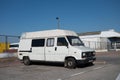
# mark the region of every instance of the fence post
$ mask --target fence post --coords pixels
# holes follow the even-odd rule
[[[7,51],[8,47],[8,38],[9,37],[5,36],[5,43],[6,47],[5,51]]]
[[[115,51],[117,50],[117,46],[115,41],[115,47],[114,45]]]

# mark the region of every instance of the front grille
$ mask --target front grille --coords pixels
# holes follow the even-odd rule
[[[82,58],[86,58],[95,56],[95,53],[93,52],[83,52],[82,54]]]
[[[94,52],[84,52],[86,53],[86,57],[96,56],[92,53]]]

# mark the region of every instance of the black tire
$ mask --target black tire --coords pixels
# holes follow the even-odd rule
[[[23,60],[24,65],[30,65],[31,63],[29,57],[24,57]]]
[[[71,69],[75,69],[76,67],[76,60],[73,58],[69,58],[67,59],[66,59],[64,63],[64,67]]]

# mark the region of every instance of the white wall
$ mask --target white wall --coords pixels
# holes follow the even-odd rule
[[[108,50],[108,47],[110,47],[111,42],[110,42],[108,38],[112,37],[110,38],[116,37],[120,38],[120,34],[112,29],[113,30],[103,31],[99,34],[95,35],[91,35],[79,36],[85,45],[87,47],[94,48],[92,49],[99,50]],[[118,43],[118,45],[119,45],[119,44]],[[109,45],[110,46],[108,46],[108,45]]]
[[[84,36],[80,37],[83,42],[84,43],[86,47],[88,47],[98,50],[103,49],[107,49],[107,38],[95,37],[82,37]]]

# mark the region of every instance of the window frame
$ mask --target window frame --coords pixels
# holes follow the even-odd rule
[[[45,39],[32,39],[32,42],[31,47],[44,47],[45,45]]]
[[[55,40],[54,38],[47,38],[46,47],[53,47],[54,46]],[[49,44],[48,41],[49,40],[50,41],[50,45],[47,44]],[[52,45],[51,46],[51,44],[52,44]]]
[[[68,43],[65,37],[58,37],[57,40],[57,46],[68,46]],[[64,39],[66,43],[64,44],[58,44],[58,40],[61,38],[63,38]]]

